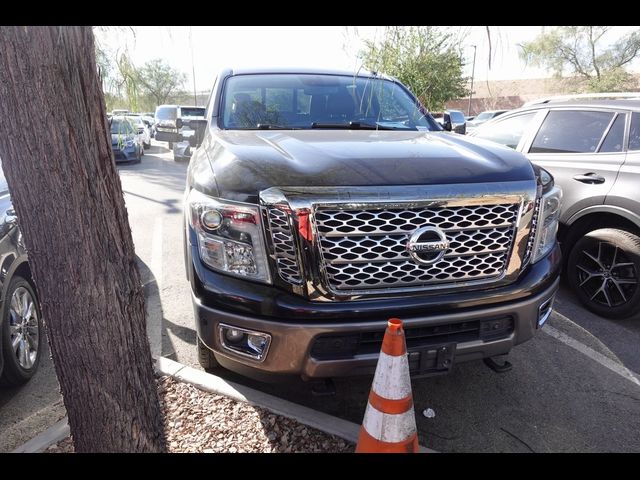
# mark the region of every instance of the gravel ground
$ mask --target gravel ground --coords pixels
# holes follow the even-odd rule
[[[355,446],[347,441],[306,426],[296,421],[272,413],[266,410],[200,390],[190,384],[178,382],[166,375],[156,379],[165,421],[165,431],[167,438],[168,451],[174,453],[196,452],[209,453],[223,452],[227,453],[314,452],[353,452]],[[45,450],[49,453],[68,453],[73,452],[72,440],[68,437]]]

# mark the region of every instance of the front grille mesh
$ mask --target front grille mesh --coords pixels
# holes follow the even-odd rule
[[[513,239],[519,204],[503,204],[459,207],[436,207],[409,209],[393,209],[337,210],[318,208],[315,213],[315,220],[319,238],[320,250],[325,264],[326,274],[330,287],[335,290],[355,290],[402,287],[414,287],[473,280],[489,280],[500,276],[504,271]],[[450,243],[450,247],[442,259],[431,265],[417,264],[410,256],[405,247],[409,235],[419,228],[427,225],[439,227],[445,234]]]
[[[302,279],[298,263],[296,257],[296,252],[295,245],[288,219],[287,213],[277,208],[269,208],[268,215],[274,249],[276,262],[279,274],[282,279],[289,283],[296,284],[302,284]]]

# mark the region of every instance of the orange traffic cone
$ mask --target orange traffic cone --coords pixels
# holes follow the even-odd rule
[[[356,449],[356,453],[417,453],[419,448],[412,396],[408,361],[404,331],[401,320],[393,318],[388,321],[376,370]]]

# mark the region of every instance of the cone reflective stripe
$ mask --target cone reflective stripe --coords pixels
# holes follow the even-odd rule
[[[393,318],[389,320],[383,341],[382,348],[376,369],[373,382],[358,441],[356,452],[365,453],[407,453],[418,452],[418,441],[411,389],[409,369],[405,338],[401,320]]]

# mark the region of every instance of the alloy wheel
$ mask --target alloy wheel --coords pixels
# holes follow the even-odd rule
[[[581,250],[576,265],[576,271],[578,278],[578,285],[591,301],[605,307],[616,307],[625,304],[635,293],[638,286],[638,273],[634,264],[627,256],[624,251],[617,246],[607,242],[594,240]]]
[[[36,309],[34,299],[27,289],[21,286],[16,289],[11,296],[9,310],[9,327],[10,341],[13,352],[20,366],[27,370],[33,367],[36,361],[38,355],[39,337],[39,327]]]

